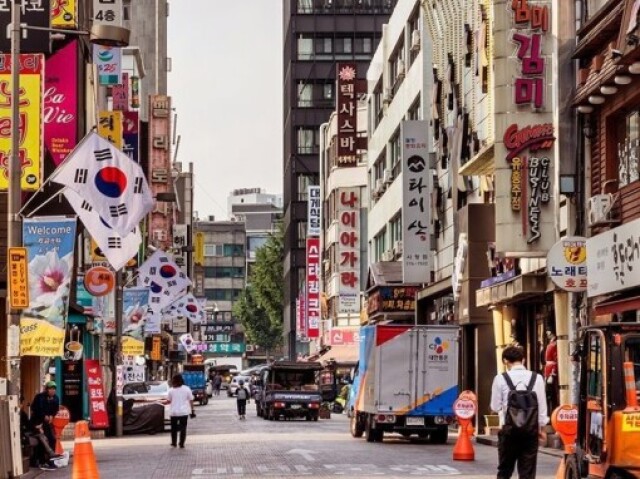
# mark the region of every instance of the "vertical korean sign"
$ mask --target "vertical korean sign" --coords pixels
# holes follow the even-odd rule
[[[129,107],[129,76],[126,72],[122,74],[122,83],[117,85],[112,86],[112,109],[118,111],[128,111]]]
[[[356,166],[357,162],[357,106],[356,83],[357,72],[355,63],[339,63],[337,66],[337,102],[336,109],[338,117],[337,144],[337,161],[340,166]]]
[[[22,312],[20,345],[21,355],[50,357],[62,355],[70,289],[74,263],[74,249],[76,230],[76,219],[40,217],[23,219],[23,241],[28,253],[29,294],[30,298],[29,307]]]
[[[496,99],[495,125],[504,126],[496,131],[495,155],[496,161],[496,247],[498,251],[519,255],[545,255],[555,242],[555,209],[552,181],[556,152],[553,113],[553,65],[554,39],[550,29],[552,23],[551,0],[501,0],[494,3],[494,34],[496,44],[502,43],[513,46],[506,54],[495,58],[495,70],[506,72],[496,78],[495,91],[504,98]]]
[[[338,190],[338,216],[339,220],[338,229],[338,263],[337,268],[340,280],[338,309],[339,313],[359,313],[360,309],[360,194],[359,188],[346,188]]]
[[[306,296],[307,337],[313,339],[318,338],[320,330],[320,257],[320,239],[316,237],[314,238],[307,238],[306,243],[306,263],[307,265]]]
[[[307,237],[320,236],[321,232],[321,209],[320,186],[308,186],[308,222]]]
[[[58,166],[76,146],[77,137],[78,84],[76,79],[78,64],[77,53],[78,41],[74,40],[46,60],[45,83],[43,105],[44,137],[44,143],[55,165]]]
[[[171,101],[170,97],[162,95],[150,96],[149,149],[151,157],[149,163],[150,173],[149,175],[151,192],[155,196],[159,193],[171,191],[170,160],[170,121]],[[172,242],[171,219],[167,209],[167,203],[158,202],[151,216],[150,232],[152,243],[156,246],[165,249],[171,247]]]
[[[427,142],[428,128],[428,121],[420,120],[403,122],[401,126],[402,149],[403,191],[402,224],[403,236],[403,282],[408,283],[428,283],[430,279],[431,266],[430,259],[430,206],[431,190],[430,185]]]
[[[100,111],[99,113],[98,134],[113,144],[117,148],[121,150],[123,147],[123,112],[119,111]]]
[[[87,389],[89,400],[90,423],[93,429],[108,429],[109,423],[106,407],[106,400],[104,390],[102,372],[99,360],[95,359],[85,359]]]
[[[20,56],[19,135],[20,148],[19,155],[22,168],[22,176],[21,185],[23,191],[35,191],[40,187],[42,172],[41,168],[43,145],[42,118],[42,99],[44,60],[44,55],[25,54]],[[11,75],[11,62],[10,55],[0,55],[0,190],[8,190],[8,165],[11,146],[10,122],[11,114],[11,99],[10,92],[12,88]]]

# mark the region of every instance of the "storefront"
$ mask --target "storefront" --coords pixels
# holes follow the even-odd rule
[[[402,284],[402,262],[379,262],[371,264],[367,285],[367,312],[366,323],[371,324],[392,322],[398,324],[416,324],[416,298],[419,288],[419,284]]]

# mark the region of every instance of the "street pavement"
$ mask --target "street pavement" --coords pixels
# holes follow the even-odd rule
[[[469,462],[453,461],[452,454],[455,437],[451,436],[447,445],[434,445],[417,440],[408,441],[396,435],[385,436],[384,443],[368,443],[363,439],[355,439],[350,437],[347,416],[332,414],[331,419],[317,422],[295,421],[266,421],[256,416],[253,400],[248,407],[247,421],[239,421],[235,413],[235,401],[225,395],[211,400],[207,406],[196,406],[197,419],[189,420],[186,449],[175,449],[170,447],[169,433],[94,440],[93,444],[101,477],[111,479],[238,479],[258,477],[287,478],[291,477],[318,478],[334,477],[389,478],[461,476],[467,478],[494,478],[498,451],[490,446],[475,444],[475,461]],[[559,461],[557,457],[539,454],[537,479],[553,479]],[[66,479],[70,477],[71,467],[54,471],[43,471],[39,478]],[[73,443],[64,443],[65,450],[73,451]]]

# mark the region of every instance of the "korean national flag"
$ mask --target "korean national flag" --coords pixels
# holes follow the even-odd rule
[[[139,228],[135,228],[130,233],[123,237],[115,231],[101,218],[92,205],[82,198],[74,191],[69,189],[65,189],[64,194],[70,204],[111,265],[116,271],[124,267],[130,259],[134,257],[138,252],[142,240]]]
[[[139,268],[139,281],[142,286],[149,286],[154,283],[160,286],[164,289],[170,292],[174,299],[180,297],[180,293],[193,284],[190,279],[182,272],[173,259],[172,256],[162,251],[155,251]]]
[[[179,316],[185,317],[195,324],[199,324],[202,320],[202,310],[201,303],[190,292],[181,297],[172,304],[170,308],[175,310]]]
[[[154,207],[154,200],[141,167],[113,145],[94,132],[90,132],[80,143],[52,176],[53,181],[64,185],[75,192],[93,207],[99,216],[115,231],[122,236],[127,236]]]

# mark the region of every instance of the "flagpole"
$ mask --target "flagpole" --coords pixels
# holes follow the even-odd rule
[[[23,216],[26,218],[30,218],[54,200],[59,199],[60,195],[64,192],[61,191],[56,194],[51,196],[41,204],[36,207],[33,211],[31,211],[26,215]]]
[[[123,437],[123,399],[122,392],[118,387],[118,366],[123,364],[122,349],[123,291],[123,284],[122,269],[115,271],[115,314],[116,340],[114,356],[114,376],[113,385],[116,401],[115,429],[116,433],[116,437]]]

